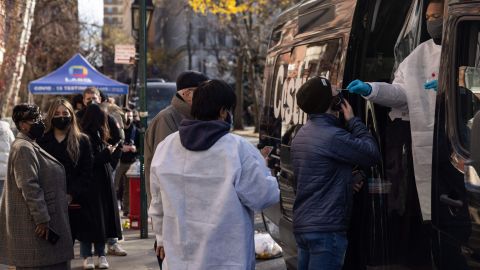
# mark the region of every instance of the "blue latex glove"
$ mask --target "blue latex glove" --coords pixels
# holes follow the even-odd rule
[[[425,83],[424,85],[424,89],[427,90],[431,89],[435,91],[437,91],[438,85],[438,80],[435,79],[435,80],[430,81]]]
[[[359,94],[364,96],[368,96],[371,93],[372,89],[370,85],[362,81],[357,79],[357,80],[352,81],[347,87],[350,93],[354,93]]]

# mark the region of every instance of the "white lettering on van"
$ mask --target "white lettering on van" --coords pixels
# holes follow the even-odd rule
[[[299,89],[306,81],[309,78],[300,76],[304,73],[305,66],[307,67],[309,61],[302,61],[298,63],[296,74],[296,77],[288,78],[288,75],[285,70],[286,65],[279,66],[275,80],[273,105],[274,107],[274,116],[277,118],[281,117],[282,121],[284,121],[288,124],[303,124],[307,120],[307,116],[297,105],[296,98],[296,94]],[[288,71],[292,72],[295,70],[295,66],[290,63],[287,67]],[[324,72],[320,75],[329,79],[330,72]]]

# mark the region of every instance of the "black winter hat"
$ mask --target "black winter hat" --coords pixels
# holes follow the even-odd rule
[[[203,82],[204,82],[210,79],[205,75],[199,72],[188,70],[190,71],[185,71],[183,72],[178,76],[176,81],[177,91],[181,90],[186,88],[197,87]]]
[[[320,77],[315,77],[310,79],[301,86],[296,95],[297,104],[302,110],[308,114],[315,114],[322,113],[326,112],[329,108],[331,104],[332,100],[332,93],[331,84],[326,78]]]

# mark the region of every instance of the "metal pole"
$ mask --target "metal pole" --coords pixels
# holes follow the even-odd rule
[[[147,205],[146,190],[144,166],[144,140],[145,130],[147,126],[147,118],[148,114],[146,106],[146,97],[145,93],[146,89],[146,51],[147,47],[146,32],[146,0],[140,0],[140,23],[139,40],[138,38],[140,52],[139,61],[139,73],[140,107],[140,114],[142,126],[140,133],[140,164],[141,188],[140,192],[141,200],[140,227],[140,238],[144,239],[148,237],[148,226]]]

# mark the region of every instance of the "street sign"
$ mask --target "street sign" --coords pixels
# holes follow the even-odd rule
[[[115,56],[114,63],[117,64],[133,64],[132,59],[135,59],[135,46],[133,45],[115,45]]]

